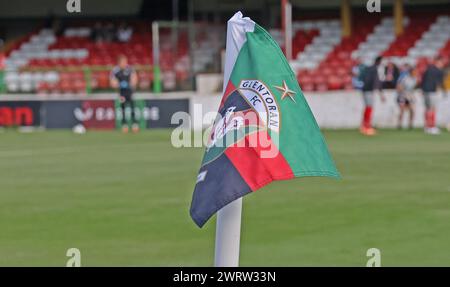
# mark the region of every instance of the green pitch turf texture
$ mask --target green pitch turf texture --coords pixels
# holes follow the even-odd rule
[[[65,266],[67,249],[73,247],[80,249],[82,266],[207,266],[213,263],[215,218],[202,229],[197,228],[190,218],[188,212],[196,175],[204,150],[200,148],[175,149],[170,145],[170,130],[158,130],[126,135],[116,132],[89,132],[84,135],[76,135],[68,131],[37,132],[24,134],[13,130],[0,132],[0,266]],[[325,136],[343,179],[306,178],[274,183],[244,198],[241,250],[241,266],[365,266],[367,249],[375,247],[381,250],[381,264],[385,266],[450,265],[450,134],[446,132],[440,136],[429,136],[417,131],[382,131],[378,136],[371,138],[361,136],[355,131],[324,131]]]

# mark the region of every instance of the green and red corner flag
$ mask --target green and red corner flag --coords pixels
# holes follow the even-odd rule
[[[329,153],[324,139],[294,75],[280,48],[268,32],[248,18],[242,17],[242,13],[238,12],[228,22],[223,96],[219,109],[219,114],[212,128],[210,137],[197,179],[190,210],[191,216],[197,225],[202,227],[209,218],[227,204],[276,180],[284,180],[307,176],[319,176],[340,177]]]

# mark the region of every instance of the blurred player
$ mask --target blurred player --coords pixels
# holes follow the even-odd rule
[[[362,134],[371,136],[376,134],[376,130],[372,126],[372,114],[373,110],[374,94],[376,90],[378,90],[382,101],[384,102],[385,98],[382,92],[382,83],[379,77],[378,71],[382,58],[377,56],[373,65],[365,69],[364,73],[363,82],[363,88],[362,86],[364,105],[365,107],[361,124],[360,131]]]
[[[414,99],[413,97],[414,89],[417,83],[414,73],[414,71],[410,65],[405,64],[398,78],[396,86],[397,96],[397,102],[400,108],[400,112],[398,120],[398,127],[400,130],[402,126],[403,116],[406,110],[409,112],[409,129],[413,129],[414,111]]]
[[[444,74],[442,69],[443,67],[443,63],[442,59],[438,56],[432,63],[428,65],[423,75],[421,87],[423,92],[424,99],[426,111],[425,112],[425,133],[432,134],[439,134],[440,132],[439,128],[436,125],[436,103],[438,96],[438,90],[443,88],[443,80]]]
[[[136,120],[134,110],[134,104],[132,95],[133,91],[137,84],[137,77],[136,73],[131,66],[128,65],[128,61],[125,55],[121,55],[118,59],[118,65],[112,70],[110,78],[110,83],[113,88],[119,89],[120,102],[121,106],[122,114],[122,132],[127,133],[129,128],[126,122],[125,111],[127,105],[131,108],[132,128],[133,132],[139,132],[139,127]]]
[[[355,66],[353,66],[352,71],[352,85],[354,89],[360,90],[363,88],[364,82],[363,83],[364,76],[364,72],[366,68],[366,67],[360,60],[360,58],[358,58],[357,57]]]

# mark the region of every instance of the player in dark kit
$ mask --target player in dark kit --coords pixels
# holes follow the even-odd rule
[[[127,133],[129,128],[126,122],[125,111],[127,105],[131,108],[132,126],[132,132],[139,132],[139,127],[136,120],[134,110],[134,104],[132,96],[133,90],[137,84],[137,77],[136,73],[132,67],[128,65],[128,61],[125,55],[121,55],[118,59],[118,65],[112,70],[110,78],[110,83],[113,88],[119,89],[120,101],[122,113],[122,132]]]

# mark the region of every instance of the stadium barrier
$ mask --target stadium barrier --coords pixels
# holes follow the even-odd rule
[[[121,115],[115,93],[96,94],[87,98],[53,95],[44,96],[28,95],[0,95],[0,126],[33,126],[51,129],[58,128],[71,128],[81,122],[86,128],[103,129],[113,129],[119,127],[121,122]],[[217,111],[221,98],[220,93],[207,96],[192,92],[177,92],[175,93],[165,93],[157,95],[149,93],[137,93],[135,112],[141,128],[166,128],[178,126],[171,123],[172,115],[178,112],[189,113],[192,117],[191,123],[193,129],[198,130],[209,127],[214,118],[210,114]],[[359,91],[336,91],[334,92],[309,92],[304,95],[318,123],[321,128],[336,129],[346,129],[359,128],[363,107],[361,95]],[[397,118],[399,111],[394,90],[385,91],[386,102],[381,102],[379,97],[375,97],[375,105],[373,122],[376,127],[385,128],[393,128],[397,126]],[[450,122],[450,98],[439,94],[437,104],[437,123],[441,126],[447,126]],[[416,113],[414,127],[423,127],[424,123],[423,115],[424,107],[422,95],[418,90],[415,94]],[[131,112],[127,111],[126,116]]]
[[[96,98],[81,99],[77,98],[53,99],[38,99],[31,100],[24,96],[4,96],[0,97],[0,126],[7,127],[39,127],[47,129],[65,129],[72,128],[81,123],[86,129],[113,129],[121,127],[122,119],[122,115],[119,101],[111,94]],[[167,128],[177,126],[171,123],[172,115],[177,112],[182,112],[189,113],[189,98],[185,97],[181,98],[172,98],[164,99],[144,97],[138,97],[135,101],[135,113],[137,121],[142,129],[149,128]],[[127,107],[125,115],[129,124],[131,120],[131,110]]]
[[[361,92],[357,91],[330,91],[328,92],[306,92],[305,97],[320,127],[327,129],[354,129],[360,126],[363,109],[363,105]],[[386,97],[386,102],[382,103],[379,97],[375,97],[373,121],[374,125],[380,128],[396,128],[399,109],[396,100],[396,94],[394,90],[386,90],[384,93]],[[212,97],[195,95],[191,97],[191,112],[201,112],[201,116],[193,114],[197,117],[203,117],[208,113],[212,111],[216,111],[221,99],[220,93]],[[437,102],[437,125],[445,127],[450,123],[450,96],[439,95]],[[415,101],[415,115],[414,126],[421,129],[424,125],[424,106],[423,97],[420,91],[416,91],[414,95]],[[201,126],[194,120],[194,129],[199,129],[208,127],[209,123],[205,122]],[[404,118],[406,126],[407,116]]]

